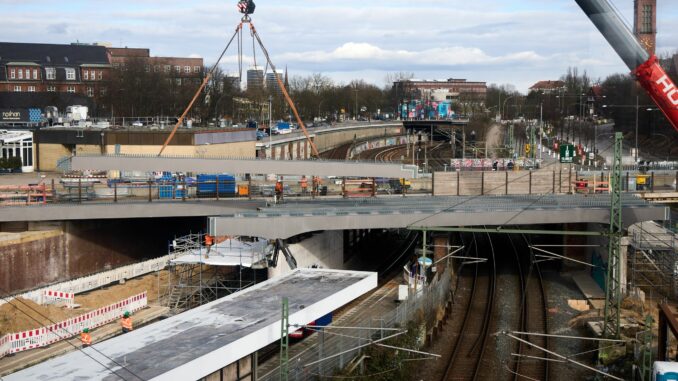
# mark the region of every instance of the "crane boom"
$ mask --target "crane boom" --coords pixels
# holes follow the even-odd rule
[[[643,48],[608,0],[575,0],[576,2],[618,54],[634,75],[638,81],[665,115],[674,128],[678,131],[678,89],[659,63],[655,55],[651,55]]]

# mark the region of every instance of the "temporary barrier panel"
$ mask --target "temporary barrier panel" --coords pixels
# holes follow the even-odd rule
[[[0,357],[10,354],[41,347],[78,335],[85,328],[92,329],[109,323],[122,317],[125,311],[133,312],[141,309],[147,306],[147,293],[144,292],[119,302],[48,326],[17,333],[12,333],[0,339]]]
[[[40,304],[52,304],[60,302],[65,301],[65,302],[69,308],[72,308],[74,303],[74,293],[65,292],[52,290],[43,290],[42,295],[42,299]]]

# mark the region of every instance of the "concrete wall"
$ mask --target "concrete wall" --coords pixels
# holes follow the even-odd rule
[[[376,126],[371,128],[363,128],[321,133],[316,134],[314,141],[319,151],[322,152],[354,140],[376,137],[387,135],[396,135],[404,132],[404,128],[401,126],[394,126],[388,127],[380,126]]]
[[[57,162],[61,158],[71,155],[71,151],[63,144],[39,144],[39,150],[36,151],[37,159],[35,163],[36,165],[36,170],[41,171],[55,171]]]
[[[343,231],[326,231],[315,235],[298,243],[290,244],[289,247],[290,251],[296,260],[299,268],[309,268],[313,266],[328,269],[344,269],[344,240]],[[281,275],[285,275],[291,271],[284,257],[281,252],[279,257],[277,267],[273,268],[269,268],[269,278]]]
[[[59,223],[62,234],[54,235],[48,238],[15,244],[0,245],[0,287],[11,294],[16,293],[129,264],[167,254],[168,243],[175,235],[181,235],[201,230],[204,220],[184,218],[180,219],[113,220],[109,221],[97,220]]]
[[[196,146],[190,145],[185,146],[171,145],[165,149],[164,154],[170,156],[213,156],[232,157],[255,158],[256,154],[256,141],[245,141],[241,142],[216,144],[208,144]],[[58,160],[66,156],[70,156],[71,152],[67,146],[62,144],[44,143],[40,143],[37,152],[40,160],[36,162],[36,169],[40,171],[57,171],[56,165]],[[121,145],[118,151],[122,154],[156,155],[160,152],[161,146],[157,145]],[[75,146],[76,155],[93,155],[101,154],[101,146],[94,144],[85,144]],[[113,154],[116,152],[116,145],[106,145],[104,153]]]

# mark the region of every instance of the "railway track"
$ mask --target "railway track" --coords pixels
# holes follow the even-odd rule
[[[457,380],[478,380],[482,378],[484,360],[494,313],[494,302],[496,287],[496,265],[494,255],[494,248],[490,242],[490,257],[486,264],[473,264],[471,270],[473,274],[470,286],[471,293],[464,317],[451,354],[447,361],[447,365],[440,381]],[[474,236],[473,242],[477,258],[479,253],[477,241]]]
[[[524,332],[548,333],[548,321],[546,292],[541,271],[538,264],[534,263],[531,251],[529,257],[520,256],[520,250],[524,253],[529,252],[529,242],[524,235],[518,248],[513,240],[509,235],[510,245],[513,249],[519,282],[517,282],[519,299],[518,303],[520,316],[518,330]],[[549,361],[544,360],[544,353],[532,347],[518,342],[512,359],[510,371],[514,381],[523,380],[536,380],[545,381],[549,379]],[[532,336],[527,339],[531,342],[541,347],[549,349],[549,342],[547,337]]]

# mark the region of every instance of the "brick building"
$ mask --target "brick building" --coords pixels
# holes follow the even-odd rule
[[[48,44],[16,43],[0,42],[0,92],[29,93],[55,93],[78,94],[94,97],[97,93],[106,91],[106,83],[110,75],[110,64],[108,54],[105,47],[94,45],[72,44],[68,45]]]
[[[202,58],[166,57],[152,57],[150,54],[150,49],[142,48],[107,48],[110,57],[110,61],[113,68],[124,70],[129,65],[137,64],[142,65],[147,72],[161,73],[173,81],[178,85],[199,84],[202,82],[204,66]]]
[[[487,88],[486,82],[470,82],[465,79],[456,79],[450,78],[445,81],[433,80],[406,80],[394,82],[394,88],[399,98],[411,98],[418,99],[429,98],[432,93],[438,94],[447,92],[446,100],[457,100],[462,99],[480,102],[484,102],[486,98]]]
[[[656,45],[657,23],[657,0],[634,0],[634,32],[643,47],[651,54],[655,54]]]

